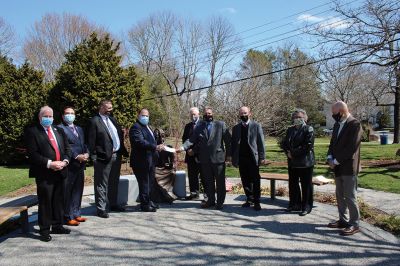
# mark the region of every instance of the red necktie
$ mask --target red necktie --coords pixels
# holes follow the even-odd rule
[[[49,126],[47,129],[49,139],[53,148],[54,148],[56,155],[56,161],[60,161],[61,158],[59,149],[58,147],[55,139]]]

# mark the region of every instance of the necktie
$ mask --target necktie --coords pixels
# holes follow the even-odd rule
[[[109,122],[109,118],[107,116],[106,120],[107,124],[107,127],[111,135],[113,144],[113,150],[116,151],[117,147],[117,139],[111,127]]]
[[[54,148],[56,155],[56,161],[60,161],[61,158],[59,149],[58,147],[55,139],[49,126],[47,129],[48,137],[53,148]]]
[[[210,122],[207,124],[207,129],[208,135],[209,137],[212,129],[212,123]]]
[[[72,126],[69,126],[72,130],[75,136],[78,137],[78,133],[74,125],[70,125]]]

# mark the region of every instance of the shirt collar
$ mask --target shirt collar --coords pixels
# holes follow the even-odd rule
[[[350,116],[350,114],[348,114],[345,118],[344,116],[344,120],[343,118],[339,123],[341,124],[345,124]]]
[[[100,117],[104,120],[108,119],[109,117],[107,115],[103,115],[99,113]]]

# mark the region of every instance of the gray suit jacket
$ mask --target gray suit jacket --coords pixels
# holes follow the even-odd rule
[[[328,156],[331,155],[340,164],[335,167],[334,171],[336,176],[353,175],[357,175],[359,171],[360,163],[360,148],[362,133],[363,133],[360,122],[353,117],[351,115],[347,120],[338,137],[339,123],[335,123],[332,136],[330,143],[328,152]]]
[[[231,154],[231,136],[229,130],[226,126],[224,122],[220,121],[212,121],[212,129],[209,136],[207,129],[207,122],[201,120],[196,127],[194,132],[190,138],[184,142],[183,147],[186,151],[188,149],[193,145],[195,145],[194,152],[199,155],[197,156],[201,164],[208,163],[220,164],[225,163],[226,154]]]
[[[251,120],[248,126],[248,143],[252,151],[253,158],[258,166],[261,161],[265,159],[265,151],[264,136],[262,128],[260,124],[256,122]],[[239,163],[239,155],[241,136],[241,131],[242,123],[239,123],[233,127],[232,132],[232,162],[233,166],[238,167]]]

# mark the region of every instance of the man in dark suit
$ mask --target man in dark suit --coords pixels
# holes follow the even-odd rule
[[[189,182],[190,195],[187,198],[188,200],[197,199],[199,198],[199,183],[200,169],[200,165],[198,161],[197,155],[194,153],[195,147],[191,146],[187,151],[185,157],[185,162],[187,165],[187,167]],[[182,138],[182,143],[189,139],[193,134],[196,126],[200,124],[200,116],[198,107],[192,107],[190,110],[190,117],[191,121],[185,125],[184,132]],[[204,183],[203,186],[204,188]]]
[[[202,202],[201,208],[209,208],[215,206],[215,209],[222,210],[226,195],[225,172],[225,166],[226,154],[231,154],[231,136],[224,122],[220,121],[214,121],[213,116],[213,110],[207,106],[204,111],[203,120],[196,128],[194,133],[182,146],[181,150],[187,150],[195,144],[195,152],[198,156],[201,167],[201,174],[204,179],[205,189],[207,196],[207,201]],[[215,192],[217,189],[217,201],[215,204]]]
[[[50,233],[57,234],[69,234],[70,230],[63,227],[64,203],[63,183],[68,174],[67,168],[71,155],[71,150],[64,132],[62,129],[52,125],[53,121],[53,111],[49,106],[45,106],[40,109],[39,116],[39,124],[27,129],[24,136],[27,148],[30,166],[29,173],[29,177],[35,178],[39,203],[38,218],[38,222],[40,230],[40,239],[47,242],[52,240]]]
[[[360,148],[362,133],[362,128],[360,122],[355,119],[349,112],[347,105],[340,101],[332,105],[332,116],[336,122],[334,126],[333,132],[328,152],[328,162],[335,175],[336,191],[336,196],[339,215],[339,220],[328,224],[329,228],[342,228],[341,235],[351,235],[360,232],[359,225],[360,214],[357,199],[357,177],[360,167]],[[346,214],[347,208],[349,211],[349,219]]]
[[[75,116],[75,111],[72,107],[66,106],[63,111],[63,122],[58,126],[63,129],[68,140],[68,142],[71,148],[72,156],[68,168],[68,176],[65,183],[65,211],[64,213],[66,224],[72,226],[76,226],[80,224],[80,222],[85,222],[87,219],[81,216],[81,203],[84,186],[84,174],[85,164],[89,157],[88,150],[85,142],[84,133],[82,128],[74,124]]]
[[[265,162],[265,150],[264,137],[261,125],[258,123],[250,119],[251,115],[249,107],[241,107],[239,111],[240,122],[232,128],[232,165],[239,168],[240,176],[247,199],[241,207],[250,207],[253,202],[254,206],[254,209],[258,211],[261,210],[260,199],[260,181],[259,166]]]
[[[111,101],[107,100],[102,100],[99,105],[99,112],[89,122],[87,134],[87,142],[90,156],[94,163],[94,173],[95,199],[97,211],[97,215],[102,218],[109,218],[109,210],[118,212],[125,211],[123,207],[118,205],[117,198],[122,156],[129,156],[124,144],[123,132],[116,120],[111,114],[113,109]]]
[[[158,207],[151,199],[150,196],[155,180],[155,167],[157,163],[157,151],[163,150],[164,144],[157,145],[156,140],[152,131],[148,125],[149,123],[149,112],[147,109],[143,109],[139,112],[136,123],[132,127],[129,132],[131,147],[131,152],[130,163],[139,185],[139,191],[140,207],[143,212],[155,212]]]

